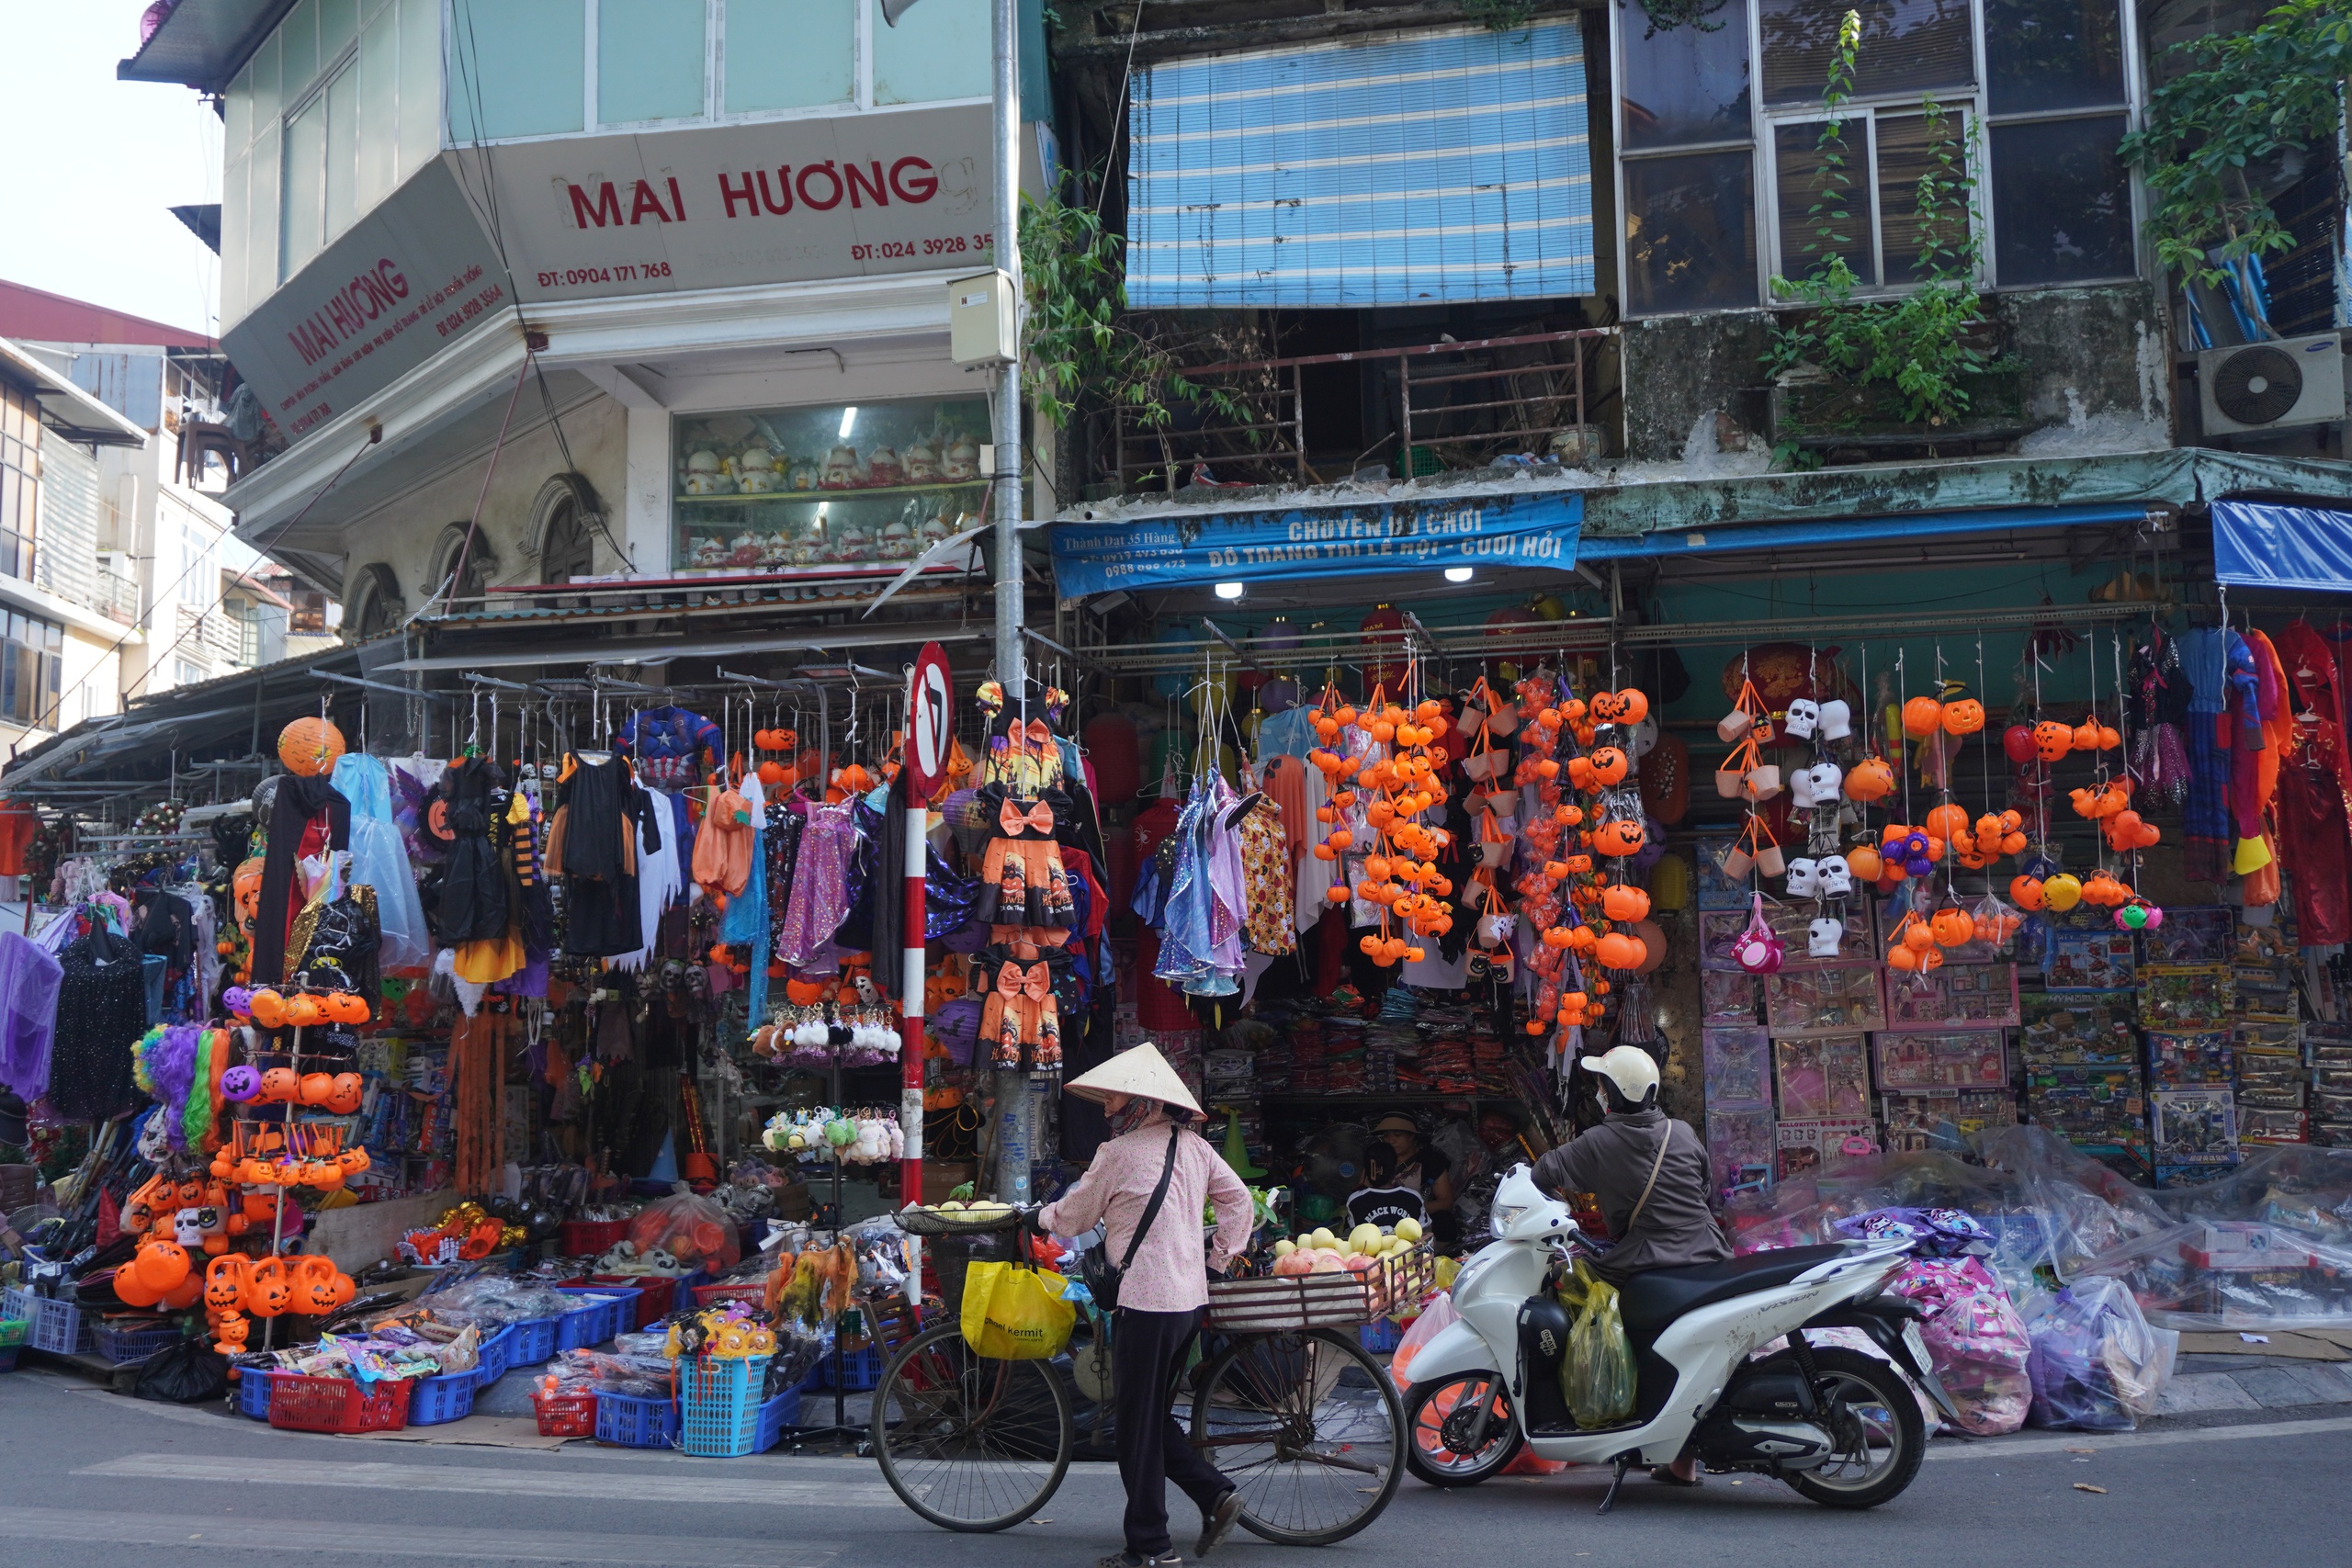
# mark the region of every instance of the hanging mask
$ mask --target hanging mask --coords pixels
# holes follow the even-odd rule
[[[1853,873],[1844,855],[1830,855],[1817,861],[1817,880],[1820,895],[1831,897],[1850,896],[1853,888]]]
[[[1817,737],[1823,740],[1834,740],[1848,738],[1851,733],[1850,705],[1843,700],[1835,699],[1817,705]]]
[[[1839,953],[1844,930],[1843,921],[1823,916],[1811,921],[1808,930],[1807,954],[1811,957],[1835,957]]]
[[[1816,896],[1819,891],[1819,862],[1810,858],[1798,858],[1789,861],[1786,872],[1785,893],[1792,897],[1809,897]]]
[[[1803,739],[1811,739],[1815,733],[1821,719],[1821,705],[1809,699],[1796,699],[1789,703],[1783,726],[1784,732],[1789,736]]]

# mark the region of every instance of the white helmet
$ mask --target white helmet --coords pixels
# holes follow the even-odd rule
[[[1619,1045],[1598,1057],[1580,1057],[1580,1065],[1588,1071],[1608,1077],[1624,1101],[1636,1105],[1645,1104],[1656,1092],[1660,1082],[1657,1066],[1648,1053],[1633,1045]]]

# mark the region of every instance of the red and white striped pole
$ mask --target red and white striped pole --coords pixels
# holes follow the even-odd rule
[[[922,1202],[922,1134],[924,1112],[924,1039],[926,914],[925,889],[927,806],[924,799],[909,787],[905,815],[901,994],[902,1001],[901,1043],[902,1094],[900,1120],[904,1139],[901,1176],[902,1202]]]
[[[952,739],[951,673],[944,649],[936,642],[924,645],[909,671],[908,706],[899,779],[904,793],[901,1010],[901,1126],[904,1141],[901,1171],[901,1204],[923,1201],[924,1043],[927,837],[929,802],[945,776]],[[919,1312],[923,1296],[921,1241],[910,1236],[908,1297]]]

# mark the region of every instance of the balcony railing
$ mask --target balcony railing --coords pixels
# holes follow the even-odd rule
[[[141,596],[140,586],[136,581],[111,571],[100,570],[94,575],[92,592],[93,605],[103,615],[123,625],[135,625],[139,617]]]
[[[1574,463],[1606,455],[1607,436],[1593,421],[1594,409],[1615,390],[1606,386],[1601,358],[1615,344],[1616,328],[1592,329],[1216,365],[1182,371],[1190,380],[1227,394],[1225,409],[1204,401],[1163,428],[1153,428],[1125,405],[1117,412],[1116,471],[1121,490],[1163,488],[1172,492],[1204,462],[1218,480],[1279,484],[1333,482],[1349,478],[1356,463],[1377,457],[1392,474],[1416,475],[1481,467],[1505,453]],[[1367,379],[1393,407],[1394,428],[1336,472],[1317,467],[1307,449],[1310,367],[1351,365],[1362,369],[1343,394],[1349,403],[1368,408]]]

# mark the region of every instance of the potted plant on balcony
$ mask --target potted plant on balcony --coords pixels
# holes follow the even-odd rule
[[[1917,185],[1917,285],[1899,297],[1857,298],[1860,281],[1841,253],[1850,243],[1847,198],[1852,186],[1840,109],[1853,91],[1860,30],[1860,14],[1849,10],[1842,19],[1823,97],[1827,114],[1816,141],[1819,197],[1809,211],[1816,237],[1804,249],[1819,259],[1803,278],[1773,277],[1774,296],[1802,308],[1776,318],[1761,367],[1771,379],[1768,401],[1776,460],[1798,468],[1819,467],[1832,451],[1952,446],[2013,439],[2026,431],[2021,366],[2003,355],[1997,326],[1986,318],[1975,286],[1980,247],[1972,214],[1976,187],[1973,153],[1956,118],[1931,99],[1923,105],[1929,164]]]

